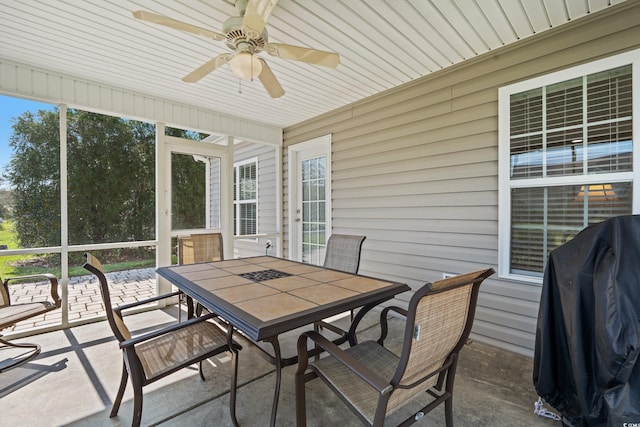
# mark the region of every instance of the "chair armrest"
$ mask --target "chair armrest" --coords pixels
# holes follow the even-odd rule
[[[394,311],[400,314],[405,317],[407,316],[408,312],[407,310],[400,307],[394,306],[388,306],[383,309],[381,313],[381,317],[384,316],[386,321],[386,317],[389,311]]]
[[[336,334],[341,337],[346,341],[348,332],[330,323],[323,320],[317,322],[315,322],[314,326],[324,328]]]
[[[113,311],[119,314],[124,310],[153,302],[172,297],[182,294],[180,290],[172,293],[160,295],[143,300],[130,303],[119,306],[113,309]]]
[[[119,347],[123,349],[128,347],[132,347],[138,344],[152,339],[194,324],[208,320],[217,317],[214,313],[199,317],[196,317],[180,323],[176,323],[160,329],[120,342]]]
[[[335,358],[339,362],[357,375],[382,395],[390,392],[393,388],[388,381],[378,375],[372,370],[351,356],[329,340],[317,332],[313,331],[303,333],[299,338],[297,346],[298,348],[298,369],[297,374],[303,374],[306,370],[308,366],[308,361],[307,340],[310,339],[318,346]]]
[[[388,334],[388,315],[389,311],[394,311],[400,314],[406,318],[408,311],[402,308],[395,306],[388,306],[383,309],[380,314],[380,323],[381,333],[380,337],[377,341],[378,344],[382,345]]]
[[[350,326],[346,337],[351,347],[357,345],[357,333],[358,327],[360,323],[364,318],[367,313],[380,303],[374,303],[372,304],[368,304],[360,308],[357,312]]]
[[[43,273],[39,274],[35,274],[5,278],[4,283],[5,287],[8,287],[10,281],[15,280],[37,278],[43,278],[49,280],[50,284],[50,293],[51,297],[55,304],[56,308],[60,308],[62,302],[58,294],[58,282],[57,277],[51,274],[47,273]]]

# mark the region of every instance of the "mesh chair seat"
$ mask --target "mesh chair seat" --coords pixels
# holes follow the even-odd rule
[[[376,391],[350,369],[332,357],[327,357],[310,364],[315,367],[315,371],[333,386],[343,398],[347,400],[365,418],[371,423],[373,422],[379,395]],[[362,363],[374,371],[381,377],[390,381],[394,374],[399,361],[399,357],[384,347],[372,341],[365,341],[344,351],[356,360]]]
[[[0,311],[0,328],[12,325],[20,321],[43,314],[56,308],[56,305],[48,301],[44,301],[38,302],[12,305],[3,307]]]
[[[369,423],[373,424],[377,407],[379,395],[375,390],[350,369],[332,357],[327,357],[311,364],[318,375],[322,377],[336,389],[340,395],[350,403]],[[399,356],[374,341],[366,341],[345,350],[347,354],[368,367],[381,377],[390,380],[394,376],[399,362]],[[387,407],[387,416],[411,401],[411,397],[424,391],[436,383],[438,376],[434,375],[422,384],[422,387],[415,387],[408,389],[398,389],[391,397]],[[424,367],[426,372],[432,372],[445,361],[441,360]]]
[[[226,345],[227,337],[215,324],[208,322],[200,322],[166,334],[142,343],[135,345],[135,351],[141,362],[146,378],[148,379],[162,376],[181,366],[185,360],[196,360],[210,352],[211,348]]]

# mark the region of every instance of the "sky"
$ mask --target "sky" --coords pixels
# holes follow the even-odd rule
[[[0,95],[0,171],[5,171],[11,157],[11,149],[9,146],[9,138],[12,132],[12,118],[20,116],[24,111],[36,111],[40,109],[48,109],[52,108],[52,104],[41,103],[24,99]]]

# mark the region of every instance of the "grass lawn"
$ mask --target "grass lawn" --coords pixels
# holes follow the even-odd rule
[[[27,274],[20,271],[21,269],[16,267],[12,267],[13,264],[21,260],[32,258],[34,257],[30,255],[14,255],[10,256],[4,256],[0,258],[0,277],[4,277]],[[8,249],[14,249],[19,247],[15,239],[12,230],[12,221],[5,220],[0,226],[0,245],[7,245]]]
[[[0,256],[0,278],[5,277],[18,276],[41,273],[47,272],[53,274],[57,277],[61,277],[61,269],[57,261],[53,267],[40,265],[43,264],[36,261],[42,256],[36,255],[12,255],[10,256]],[[110,263],[103,265],[105,272],[129,270],[134,269],[151,267],[155,267],[155,259],[146,259],[144,260],[136,260],[118,263]],[[19,246],[12,231],[12,221],[5,220],[0,226],[0,245],[6,245],[10,249],[17,249]],[[69,272],[70,277],[85,275],[89,273],[82,266],[82,261],[70,261]],[[59,254],[50,254],[50,256],[59,258]],[[73,259],[80,257],[76,254]]]

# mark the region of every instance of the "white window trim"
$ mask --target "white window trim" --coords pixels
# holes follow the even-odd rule
[[[602,174],[595,174],[586,178],[581,175],[580,182],[585,183],[633,181],[633,189],[632,214],[640,214],[640,143],[640,74],[640,49],[638,49],[524,81],[499,88],[498,106],[499,130],[499,187],[499,262],[498,269],[499,277],[514,280],[538,284],[542,282],[542,278],[529,276],[510,272],[511,190],[510,171],[510,95],[530,90],[618,67],[631,64],[633,86],[632,91],[633,131],[633,172]],[[517,186],[522,188],[575,183],[577,177],[569,176],[517,180]]]
[[[256,196],[255,200],[256,210],[256,234],[260,233],[259,232],[258,210],[259,204],[259,166],[258,157],[248,158],[234,163],[233,170],[234,175],[237,175],[240,167],[248,164],[255,163],[256,167]],[[257,241],[257,237],[252,237],[255,235],[247,235],[237,234],[240,226],[240,214],[238,206],[243,203],[254,203],[248,200],[242,201],[236,200],[235,197],[233,201],[234,207],[234,212],[238,220],[236,227],[234,230],[234,236],[240,238],[247,236],[252,236],[245,238]],[[236,176],[236,180],[239,184],[239,176]],[[239,196],[238,188],[235,195]]]

